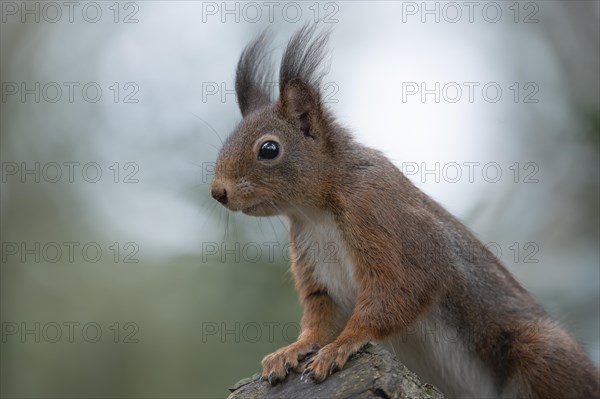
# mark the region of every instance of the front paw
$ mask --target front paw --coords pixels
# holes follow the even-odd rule
[[[356,349],[347,345],[340,345],[334,342],[322,348],[309,362],[306,366],[301,379],[304,380],[310,379],[318,383],[323,381],[334,372],[343,368],[347,361],[356,351]]]
[[[268,381],[272,386],[284,380],[287,375],[292,371],[298,371],[299,362],[308,356],[318,351],[320,347],[318,344],[306,342],[296,342],[288,346],[281,348],[275,352],[264,357],[261,363],[263,369],[261,377],[262,381]]]

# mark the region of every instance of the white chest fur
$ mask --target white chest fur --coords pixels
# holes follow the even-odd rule
[[[403,332],[389,337],[380,342],[426,382],[432,383],[442,390],[448,397],[481,398],[494,398],[499,396],[495,390],[489,373],[481,361],[466,349],[454,328],[445,324],[435,308],[431,310]],[[341,233],[332,216],[322,212],[306,210],[299,210],[294,213],[290,227],[295,233],[294,245],[297,252],[307,254],[314,267],[313,278],[326,288],[328,293],[346,315],[350,316],[355,306],[358,289],[358,283],[355,277],[355,264]]]
[[[354,262],[338,227],[332,216],[324,212],[308,210],[302,210],[297,213],[292,226],[296,233],[294,244],[298,253],[305,253],[314,265],[313,278],[326,288],[328,293],[344,313],[350,315],[355,305],[358,288],[354,273]]]

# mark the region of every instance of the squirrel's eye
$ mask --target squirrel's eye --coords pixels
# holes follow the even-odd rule
[[[273,141],[265,141],[260,147],[258,155],[259,159],[266,160],[271,160],[276,158],[279,154],[279,144]]]

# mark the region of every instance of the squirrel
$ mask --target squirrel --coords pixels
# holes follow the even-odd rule
[[[344,366],[348,359],[370,341],[380,342],[410,369],[451,397],[496,398],[600,398],[599,371],[577,342],[544,311],[493,254],[461,222],[412,184],[386,156],[355,141],[347,129],[338,124],[324,103],[322,87],[323,67],[330,32],[315,25],[306,25],[293,35],[284,51],[280,65],[278,99],[272,99],[269,90],[268,33],[259,34],[243,51],[236,67],[235,91],[243,119],[226,140],[218,156],[210,190],[212,197],[229,209],[253,216],[285,215],[289,222],[291,270],[303,310],[298,340],[263,358],[261,379],[272,386],[284,381],[291,371],[302,373],[302,380],[320,382]],[[314,255],[314,249],[333,245],[336,257],[326,262]],[[311,356],[307,365],[299,361]]]

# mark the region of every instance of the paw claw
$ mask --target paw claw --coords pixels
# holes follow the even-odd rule
[[[277,380],[277,376],[275,371],[271,371],[268,376],[268,381],[270,385],[274,385],[274,382],[275,384]]]
[[[302,374],[300,380],[303,381],[308,381],[308,379],[314,380],[314,370],[311,368],[306,368]]]
[[[329,371],[329,375],[331,375],[338,369],[338,365],[337,362],[334,361],[331,365]]]
[[[295,371],[301,372],[309,364],[298,364],[301,359],[310,360],[309,356],[319,350],[320,346],[316,344],[305,341],[299,341],[295,343],[280,349],[266,356],[262,359],[261,364],[263,369],[261,377],[261,381],[266,381],[273,386],[285,380],[289,374]],[[305,373],[303,378],[312,377],[309,373]]]

